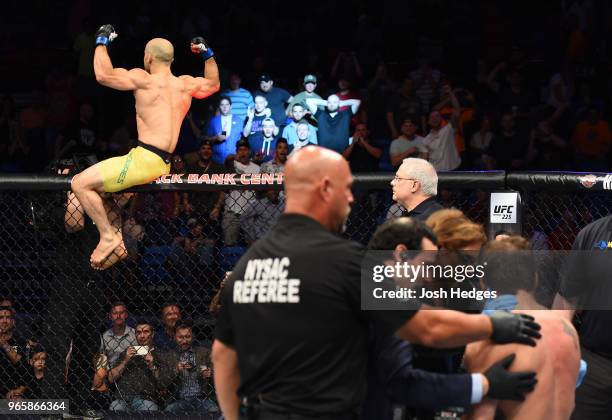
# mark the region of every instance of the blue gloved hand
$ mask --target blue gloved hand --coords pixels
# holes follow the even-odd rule
[[[206,60],[214,56],[214,52],[207,44],[203,37],[194,37],[191,41],[191,51],[197,54],[201,54],[203,59]]]
[[[114,29],[112,25],[106,24],[100,27],[96,33],[95,37],[95,41],[96,45],[102,45],[107,46],[111,42],[118,36]]]

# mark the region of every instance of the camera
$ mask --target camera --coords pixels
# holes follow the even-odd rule
[[[134,348],[136,351],[136,355],[141,356],[145,356],[147,355],[149,351],[149,347],[147,346],[134,346]]]

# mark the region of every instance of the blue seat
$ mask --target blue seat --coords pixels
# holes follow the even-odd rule
[[[391,141],[384,139],[377,139],[374,141],[374,145],[382,149],[383,152],[381,157],[379,160],[379,171],[384,172],[393,172],[395,171],[391,163],[390,156],[390,145]]]
[[[246,251],[246,247],[238,246],[234,246],[232,247],[222,247],[220,250],[220,267],[224,272],[233,270],[233,268],[239,259]]]
[[[155,246],[147,247],[144,249],[140,263],[144,280],[150,282],[164,282],[170,279],[170,275],[165,265],[167,260],[175,250],[175,245],[163,245],[159,246]]]

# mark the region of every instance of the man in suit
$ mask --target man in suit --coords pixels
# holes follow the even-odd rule
[[[212,392],[212,386],[209,382],[212,374],[209,349],[205,347],[194,345],[194,336],[192,326],[182,321],[175,326],[175,339],[178,349],[160,354],[162,369],[160,373],[160,383],[162,388],[168,388],[175,400],[166,406],[166,411],[175,412],[197,411],[202,412],[218,412],[217,405],[205,396],[207,391]]]
[[[244,118],[232,113],[232,100],[228,97],[222,96],[219,101],[219,114],[211,118],[206,129],[204,140],[210,140],[213,144],[213,160],[222,164],[230,154],[234,154],[236,147],[236,143],[240,140],[244,123]]]

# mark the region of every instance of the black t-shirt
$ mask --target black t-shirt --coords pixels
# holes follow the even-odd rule
[[[249,137],[255,134],[255,133],[259,133],[262,132],[262,123],[264,119],[269,118],[264,114],[260,115],[254,115],[252,122],[251,129],[250,134],[249,132]],[[248,117],[245,121],[245,125],[246,125],[246,121],[248,121]]]
[[[517,93],[512,90],[509,86],[501,86],[499,93],[499,101],[502,112],[512,112],[515,110],[519,113],[524,113],[529,112],[532,104],[531,96],[527,90],[523,88]]]
[[[513,160],[523,160],[526,158],[528,146],[527,137],[517,132],[511,136],[507,136],[501,133],[493,138],[487,153],[495,159],[496,163],[496,169],[512,169],[511,166]]]
[[[25,395],[27,399],[38,399],[43,398],[43,390],[45,383],[45,377],[38,379],[33,372],[32,367],[25,376],[24,384],[28,389]]]
[[[22,356],[20,361],[15,364],[10,360],[4,349],[0,349],[0,398],[4,398],[4,395],[9,391],[25,384],[27,373],[27,367],[29,367],[26,360],[27,354],[27,341],[18,335],[14,334],[12,338],[8,340],[7,344],[17,351],[18,354]]]
[[[278,136],[274,136],[271,138],[265,139],[262,131],[249,136],[248,140],[252,155],[254,157],[261,153],[263,158],[262,162],[271,160],[274,156]]]
[[[199,216],[207,219],[214,206],[218,200],[221,192],[204,192],[198,191],[198,192],[189,192],[189,201],[194,207]],[[224,167],[211,159],[207,165],[202,166],[197,162],[192,165],[187,165],[186,169],[186,173],[193,174],[199,174],[201,175],[206,174],[210,175],[215,174],[221,174],[226,172]]]
[[[564,269],[559,293],[566,298],[578,298],[578,309],[585,309],[580,315],[582,321],[579,331],[581,344],[588,349],[612,360],[612,310],[610,310],[612,298],[612,284],[609,277],[612,272],[612,214],[597,220],[588,225],[579,232],[572,247],[572,252],[566,262]]]
[[[398,129],[401,125],[402,121],[407,117],[418,118],[422,115],[423,111],[421,102],[416,95],[406,96],[398,93],[389,104],[387,111],[392,113],[393,111],[395,123]]]
[[[254,92],[254,96],[259,95],[264,96],[268,102],[268,106],[271,110],[272,113],[271,118],[273,118],[277,127],[285,126],[286,117],[285,110],[286,104],[291,96],[287,91],[281,88],[273,87],[269,92],[265,92],[258,90]]]
[[[373,139],[386,139],[391,138],[391,133],[387,124],[386,118],[387,112],[392,111],[393,103],[392,99],[395,95],[392,90],[393,84],[386,80],[380,80],[375,82],[368,91],[367,101],[368,123],[369,130]]]
[[[67,127],[67,128],[63,134],[65,138],[64,145],[71,141],[75,141],[76,144],[67,150],[64,155],[65,157],[69,157],[74,154],[95,154],[96,139],[96,135],[93,123],[84,123],[79,121]]]
[[[361,245],[339,238],[323,228],[318,222],[306,216],[294,214],[284,214],[268,235],[251,246],[235,267],[222,296],[222,308],[217,324],[216,339],[235,348],[238,354],[241,383],[238,391],[239,395],[257,401],[260,397],[271,410],[304,415],[319,415],[358,410],[365,390],[368,324],[372,321],[377,334],[392,334],[416,312],[412,311],[361,311],[361,264],[365,254]],[[259,288],[259,293],[252,294],[254,284]]]
[[[350,135],[350,124],[353,113],[350,108],[343,111],[339,111],[333,118],[327,110],[318,110],[315,114],[318,124],[318,129],[317,136],[319,145],[337,151],[335,152],[342,153],[348,145],[348,139]]]
[[[356,144],[353,148],[348,160],[352,173],[366,172],[374,172],[378,171],[378,167],[379,159],[371,155],[362,145]]]

